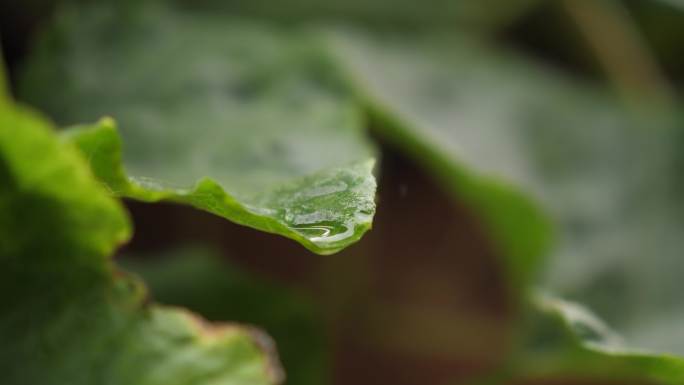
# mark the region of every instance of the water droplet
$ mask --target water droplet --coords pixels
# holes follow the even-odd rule
[[[315,243],[329,243],[339,241],[349,237],[353,234],[353,228],[347,225],[334,223],[335,222],[317,222],[319,223],[302,224],[292,228],[299,232],[310,240]]]

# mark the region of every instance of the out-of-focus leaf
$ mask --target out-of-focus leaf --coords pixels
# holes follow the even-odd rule
[[[681,9],[684,9],[684,1],[680,0],[659,0],[662,2],[674,6],[672,7],[677,7]]]
[[[312,38],[259,24],[204,15],[185,15],[159,7],[125,8],[95,6],[64,11],[31,60],[23,81],[23,96],[66,125],[110,114],[120,122],[119,137],[110,119],[67,136],[79,144],[97,174],[118,195],[147,201],[168,200],[186,203],[250,227],[286,236],[321,254],[333,253],[360,239],[371,226],[375,207],[374,150],[365,136],[362,113],[336,71]]]
[[[684,65],[684,57],[679,54],[681,43],[684,39],[684,30],[681,26],[684,21],[684,0],[671,0],[671,2],[679,2],[680,9],[661,1],[635,2],[629,2],[629,10],[634,19],[634,23],[638,26],[645,42],[655,58],[657,58],[663,72],[668,75],[670,81],[676,85],[682,85],[682,76]]]
[[[506,256],[511,273],[518,276],[514,283],[528,282],[535,267],[548,252],[550,256],[542,284],[565,297],[585,303],[625,337],[628,345],[659,352],[684,354],[684,339],[673,325],[680,325],[684,311],[681,280],[684,263],[681,255],[683,225],[678,170],[681,164],[676,155],[681,135],[672,115],[630,110],[598,91],[586,88],[519,57],[494,52],[480,45],[451,39],[371,39],[351,34],[337,35],[333,40],[339,59],[344,62],[363,99],[379,123],[377,129],[429,167],[481,215],[502,255]],[[680,358],[671,358],[678,362],[676,372],[658,364],[634,369],[654,380],[684,378]],[[596,354],[613,355],[611,359],[625,358],[632,349],[596,350]],[[544,248],[550,224],[558,231],[550,253]],[[489,186],[505,186],[509,199],[488,199],[496,190]],[[549,223],[539,219],[543,215],[535,207],[546,213]],[[644,360],[658,362],[657,356]]]
[[[547,250],[552,236],[548,220],[532,198],[520,192],[515,185],[501,176],[509,173],[527,179],[527,160],[518,158],[501,162],[501,156],[516,155],[505,153],[520,140],[512,130],[500,130],[517,108],[507,103],[507,99],[524,89],[534,77],[515,79],[515,84],[501,84],[496,74],[490,74],[487,67],[498,64],[489,58],[476,55],[477,46],[458,40],[449,39],[417,41],[412,44],[389,38],[376,41],[351,33],[331,33],[331,43],[339,61],[348,68],[349,76],[373,118],[380,133],[416,158],[443,180],[448,188],[455,192],[482,215],[488,230],[494,233],[500,251],[506,255],[513,286],[524,286],[530,281],[541,257]],[[486,147],[489,140],[501,145],[492,150]],[[462,141],[457,134],[468,135],[468,142]]]
[[[372,1],[356,0],[339,1],[335,0],[284,0],[276,3],[266,0],[230,0],[226,1],[208,0],[177,0],[182,4],[193,8],[197,7],[214,10],[223,10],[236,14],[255,15],[288,22],[299,21],[324,21],[329,20],[361,23],[378,27],[389,27],[404,26],[437,28],[474,27],[488,29],[505,26],[541,0],[481,0],[477,1],[461,0],[431,0],[419,2],[408,0],[376,0]]]
[[[230,320],[255,325],[263,329],[277,341],[278,352],[286,374],[287,383],[295,385],[320,385],[330,382],[328,375],[328,351],[325,341],[322,319],[310,299],[290,289],[257,278],[221,260],[212,252],[197,248],[187,248],[164,254],[163,258],[126,258],[122,260],[124,268],[141,276],[150,289],[153,298],[162,303],[187,308],[198,313],[212,321]]]
[[[58,140],[48,123],[27,110],[0,101],[0,305],[3,315],[0,321],[0,384],[125,384],[156,385],[235,384],[249,385],[278,383],[278,365],[270,351],[269,340],[257,331],[235,325],[215,326],[206,324],[190,312],[145,304],[145,289],[136,281],[116,271],[108,257],[114,248],[130,236],[130,226],[124,210],[95,180],[77,149]]]
[[[521,342],[512,355],[512,362],[503,377],[508,381],[514,379],[523,383],[550,383],[552,379],[616,381],[620,383],[659,384],[680,384],[684,371],[684,362],[680,357],[664,354],[655,354],[631,349],[625,346],[625,341],[597,317],[583,306],[546,295],[536,295],[528,305]],[[492,383],[501,383],[501,376],[498,381]]]

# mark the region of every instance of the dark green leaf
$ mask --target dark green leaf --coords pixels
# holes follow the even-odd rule
[[[673,7],[677,7],[681,9],[684,9],[684,1],[680,0],[660,0],[663,2],[673,6]]]
[[[451,28],[474,27],[484,29],[499,28],[506,25],[539,2],[539,0],[430,0],[418,2],[411,0],[376,0],[372,1],[356,0],[284,0],[276,3],[266,0],[176,0],[189,8],[201,8],[213,10],[222,10],[235,14],[242,14],[273,18],[281,22],[312,21],[342,21],[359,23],[376,27],[410,27]]]

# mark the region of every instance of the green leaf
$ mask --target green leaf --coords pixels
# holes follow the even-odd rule
[[[672,6],[676,8],[683,9],[684,9],[684,1],[680,0],[659,0],[662,2]]]
[[[249,22],[197,14],[185,15],[164,8],[150,7],[123,9],[102,6],[63,11],[55,26],[30,61],[23,82],[22,95],[64,124],[93,120],[108,114],[120,121],[118,135],[110,119],[66,135],[82,148],[96,173],[117,195],[148,201],[168,200],[189,204],[250,227],[285,236],[320,254],[332,254],[360,239],[371,226],[375,208],[374,149],[365,136],[363,115],[351,94],[313,37]]]
[[[631,110],[602,93],[578,84],[521,57],[494,51],[480,44],[446,37],[418,38],[370,38],[351,33],[335,34],[331,41],[377,123],[378,131],[413,156],[445,181],[447,186],[478,212],[502,256],[506,258],[513,284],[534,283],[535,269],[547,257],[542,284],[560,295],[586,304],[626,338],[626,348],[593,350],[595,356],[621,361],[648,378],[671,383],[684,377],[681,358],[665,357],[647,351],[684,354],[684,338],[677,337],[684,313],[684,298],[681,294],[682,251],[682,221],[679,147],[681,143],[681,124],[667,110]],[[635,364],[632,346],[638,346],[649,365]],[[556,236],[550,248],[546,247],[552,229]],[[583,367],[570,364],[580,374]],[[558,317],[569,314],[556,309]],[[579,346],[574,339],[569,349]]]
[[[295,385],[322,385],[330,382],[330,369],[328,362],[330,348],[327,344],[323,320],[310,298],[290,288],[262,279],[242,270],[225,259],[220,259],[215,252],[196,247],[186,247],[157,255],[137,255],[120,260],[124,268],[141,276],[149,287],[153,298],[161,303],[188,308],[213,321],[231,320],[258,326],[264,330],[277,341],[280,359],[287,374],[287,383]]]
[[[117,246],[130,237],[129,219],[119,202],[111,198],[95,180],[77,149],[58,140],[48,123],[31,112],[0,101],[0,305],[3,316],[0,322],[0,384],[138,384],[142,385],[239,384],[249,385],[278,383],[278,365],[270,352],[267,338],[256,331],[237,325],[209,325],[187,311],[147,304],[145,290],[139,282],[115,270],[109,256]]]
[[[498,162],[497,150],[506,151],[505,146],[514,142],[515,133],[498,130],[516,108],[501,103],[518,90],[505,87],[527,87],[527,79],[520,79],[519,84],[499,86],[498,79],[491,76],[483,66],[493,64],[471,52],[478,48],[467,42],[443,37],[407,43],[405,38],[382,38],[375,40],[350,31],[338,31],[327,35],[339,62],[346,67],[351,82],[355,84],[358,97],[364,101],[379,133],[423,164],[462,200],[477,209],[489,231],[493,233],[498,248],[505,257],[513,288],[530,284],[542,256],[548,250],[552,237],[549,220],[535,201],[523,193],[510,180],[500,177],[508,171],[518,174],[525,173],[526,161],[517,159],[507,162]],[[490,138],[502,146],[489,149],[485,147]],[[470,142],[462,142],[459,134],[467,135]],[[485,170],[477,170],[480,163],[484,164]]]
[[[507,383],[513,381],[550,382],[554,379],[616,381],[620,383],[679,384],[684,374],[684,360],[673,355],[653,353],[631,349],[625,345],[624,339],[613,331],[591,312],[583,306],[547,295],[536,294],[528,304],[521,343],[512,355],[512,362],[504,373],[500,373],[494,383]]]
[[[339,1],[335,0],[283,0],[276,3],[266,0],[176,0],[189,8],[202,8],[214,11],[219,10],[240,14],[272,18],[290,23],[294,21],[335,21],[355,22],[376,27],[425,27],[436,28],[473,27],[486,30],[505,26],[540,2],[540,0],[480,0],[475,2],[466,0],[430,0],[418,2],[411,0],[376,0],[372,1],[356,0]]]

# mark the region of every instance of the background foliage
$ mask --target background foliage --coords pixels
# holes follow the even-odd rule
[[[358,242],[369,228],[378,204],[373,230],[354,246],[330,257],[312,256],[295,243],[247,229],[183,206],[128,202],[137,230],[124,265],[147,280],[154,300],[195,310],[213,320],[247,322],[263,328],[276,339],[289,383],[572,383],[683,383],[684,373],[680,272],[681,184],[679,180],[682,119],[678,91],[684,71],[678,50],[684,34],[678,2],[591,0],[378,2],[296,1],[281,3],[206,0],[198,2],[133,2],[93,4],[38,2],[6,6],[0,26],[15,94],[63,125],[93,122],[106,114],[115,118],[45,136],[76,154],[75,144],[82,153],[77,168],[87,164],[112,195],[147,202],[167,201],[192,206],[238,224],[291,238],[315,253],[330,254]],[[18,240],[32,235],[31,223],[3,229],[3,262],[10,268],[18,253],[35,254]],[[20,108],[6,102],[3,155],[19,153],[14,138]],[[19,193],[8,189],[3,223],[11,224],[28,207]],[[227,377],[223,383],[277,381],[272,360],[256,352],[249,357],[269,369],[261,380]],[[30,354],[37,326],[18,331],[9,320],[5,328]],[[46,360],[35,367],[73,377],[69,364]],[[189,362],[171,367],[167,375],[207,369]],[[212,244],[218,259],[185,246],[190,243]],[[10,161],[7,181],[32,174]],[[138,322],[157,334],[154,310]],[[94,375],[107,372],[74,357]],[[136,341],[138,335],[122,334],[116,341]],[[130,352],[123,350],[113,356],[128,360]],[[6,314],[26,314],[10,306]],[[76,353],[93,348],[73,345]],[[59,323],[46,316],[46,327]],[[68,306],[83,306],[76,298]]]

